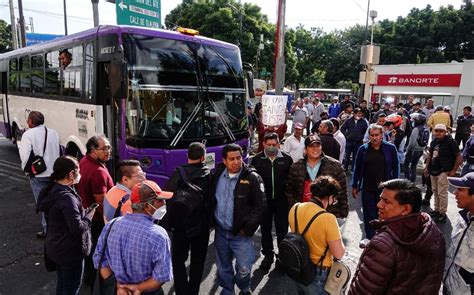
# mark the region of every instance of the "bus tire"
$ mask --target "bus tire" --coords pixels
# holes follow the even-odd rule
[[[73,143],[69,145],[68,145],[66,149],[65,150],[65,155],[67,155],[75,157],[78,161],[82,159],[83,156],[79,148]]]

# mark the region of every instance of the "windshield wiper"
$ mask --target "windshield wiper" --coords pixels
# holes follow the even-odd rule
[[[228,125],[223,118],[224,118],[224,115],[217,106],[217,105],[212,99],[208,99],[211,105],[218,114],[217,118],[221,123],[224,129],[231,139],[233,141],[237,140],[236,139]]]
[[[193,110],[193,111],[191,114],[187,119],[176,135],[172,141],[170,145],[172,147],[176,146],[179,141],[182,137],[184,133],[192,122],[199,112],[203,103],[204,102],[200,101],[198,103]]]

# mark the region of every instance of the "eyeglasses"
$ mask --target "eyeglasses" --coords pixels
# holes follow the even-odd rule
[[[112,148],[111,146],[106,146],[101,148],[95,149],[103,152],[109,152],[113,149]]]
[[[144,172],[139,172],[141,173],[134,174],[129,177],[133,178],[134,177],[141,178],[145,179],[146,177],[146,173]]]

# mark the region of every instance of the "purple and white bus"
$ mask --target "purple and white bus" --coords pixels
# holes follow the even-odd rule
[[[221,160],[221,151],[224,145],[234,142],[243,147],[246,157],[248,149],[248,139],[245,90],[245,72],[242,66],[239,48],[235,45],[195,35],[193,30],[179,28],[178,32],[122,26],[99,26],[99,27],[44,43],[16,50],[0,55],[0,132],[16,144],[21,145],[21,136],[25,129],[28,113],[33,110],[41,111],[45,116],[45,124],[58,131],[62,145],[68,154],[80,157],[86,153],[85,142],[94,134],[104,134],[110,139],[113,146],[113,164],[120,159],[136,159],[140,161],[149,178],[164,184],[176,166],[185,163],[187,148],[192,141],[204,142],[207,148],[206,162],[212,167]],[[58,59],[59,53],[66,49],[72,56],[72,62],[65,67],[61,66]]]

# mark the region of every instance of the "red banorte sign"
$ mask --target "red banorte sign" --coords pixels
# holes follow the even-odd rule
[[[384,75],[378,74],[376,86],[414,86],[437,87],[459,87],[461,80],[461,74],[395,74],[391,75],[383,74]]]

